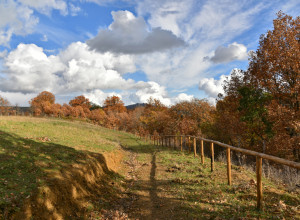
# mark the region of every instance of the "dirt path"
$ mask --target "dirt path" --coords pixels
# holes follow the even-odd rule
[[[125,171],[125,177],[129,180],[130,184],[126,191],[127,194],[131,196],[132,200],[131,207],[127,210],[128,216],[131,219],[152,219],[150,220],[159,219],[176,219],[176,211],[175,206],[176,201],[169,197],[168,189],[166,181],[159,180],[158,175],[162,175],[165,170],[157,161],[157,152],[154,152],[148,155],[141,160],[136,159],[139,155],[137,153],[129,151],[129,155],[128,159],[124,163],[124,167],[128,167]]]

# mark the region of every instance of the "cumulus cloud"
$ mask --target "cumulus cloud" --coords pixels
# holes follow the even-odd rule
[[[158,83],[150,81],[149,83],[148,81],[149,87],[142,88],[135,93],[131,98],[133,99],[135,96],[139,103],[147,103],[147,102],[150,98],[151,97],[159,100],[164,104],[168,106],[171,105],[171,100],[168,96],[168,94],[165,87],[159,85]]]
[[[222,87],[223,82],[227,79],[228,76],[224,75],[221,75],[219,79],[220,80],[217,80],[213,78],[205,78],[201,80],[200,80],[199,84],[199,88],[200,90],[204,90],[206,94],[210,97],[216,98],[217,97],[219,93],[223,93],[223,85]]]
[[[209,60],[215,63],[225,63],[230,62],[236,60],[247,60],[248,56],[247,49],[243,44],[239,44],[235,42],[229,45],[227,46],[229,47],[219,46],[214,52],[214,56],[210,57],[205,57],[204,60]]]
[[[224,94],[223,86],[224,82],[224,81],[228,81],[233,77],[237,77],[241,78],[243,75],[243,71],[237,68],[233,68],[229,75],[222,75],[218,78],[220,79],[209,78],[205,78],[199,81],[199,90],[203,90],[209,97],[207,98],[210,100],[217,98],[218,94],[220,93]]]
[[[218,71],[210,71],[214,68],[215,62],[206,62],[203,58],[212,52],[220,45],[236,41],[241,34],[250,30],[252,26],[256,24],[255,16],[265,8],[263,3],[252,4],[246,1],[238,2],[231,0],[225,2],[217,0],[205,1],[199,5],[199,1],[193,0],[180,1],[176,0],[172,1],[168,0],[142,0],[138,2],[137,10],[138,15],[147,16],[149,24],[153,27],[160,27],[164,29],[170,30],[178,36],[184,39],[188,46],[172,51],[167,51],[163,53],[159,53],[143,55],[138,57],[137,63],[146,74],[149,79],[169,88],[185,88],[197,85],[202,78],[215,77],[221,73]],[[224,66],[223,72],[230,72],[229,66]],[[238,56],[239,59],[244,56]]]
[[[130,72],[134,72],[136,69],[133,59],[128,55],[116,56],[110,53],[100,54],[89,50],[85,43],[78,42],[70,44],[68,48],[56,55],[47,56],[44,52],[42,48],[32,44],[20,44],[15,50],[11,51],[3,61],[3,65],[4,73],[0,82],[1,91],[19,92],[26,93],[39,92],[42,90],[56,91],[57,93],[82,91],[83,92],[96,89],[137,89],[147,87],[146,82],[136,82],[131,79],[126,80],[122,77],[122,73]]]
[[[19,106],[27,106],[29,105],[29,101],[33,98],[37,96],[37,93],[31,93],[25,94],[18,92],[1,92],[0,90],[0,96],[4,97],[9,101],[12,106],[18,105]]]
[[[122,100],[122,95],[118,94],[119,93],[112,92],[106,93],[99,89],[97,89],[88,93],[84,93],[84,96],[88,98],[89,98],[90,101],[98,105],[103,106],[103,104],[106,98],[112,96],[117,96],[121,98]]]
[[[7,54],[7,50],[2,50],[4,51],[0,51],[0,58],[4,58]]]
[[[91,48],[100,52],[107,52],[131,54],[152,53],[150,52],[161,51],[176,47],[184,46],[184,41],[174,35],[171,31],[163,30],[160,28],[154,28],[151,30],[149,30],[145,21],[142,17],[135,17],[131,12],[127,11],[115,11],[117,12],[112,12],[113,22],[108,29],[100,30],[98,34],[95,38],[88,40],[87,43]]]

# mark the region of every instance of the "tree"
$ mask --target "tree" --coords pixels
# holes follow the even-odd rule
[[[213,119],[211,114],[215,109],[214,107],[209,104],[206,100],[194,99],[190,101],[182,101],[171,107],[169,113],[172,119],[176,120],[176,123],[173,125],[178,128],[180,133],[184,134],[195,135],[200,134],[202,126],[206,123],[211,123]]]
[[[99,124],[100,125],[104,125],[104,124],[106,120],[106,116],[105,112],[102,109],[98,108],[93,110],[92,109],[89,119],[91,120],[95,123]]]
[[[249,68],[245,71],[234,72],[231,78],[226,81],[224,85],[225,97],[221,97],[217,104],[217,110],[215,115],[216,121],[216,127],[226,135],[220,137],[236,143],[237,139],[243,142],[238,145],[256,150],[261,150],[267,153],[276,155],[300,160],[299,143],[299,128],[300,120],[299,103],[300,81],[300,16],[295,19],[279,11],[274,22],[274,29],[261,36],[259,46],[256,52],[252,54],[249,64]]]
[[[285,14],[280,11],[277,15],[277,18],[273,21],[274,29],[267,32],[267,34],[261,36],[259,47],[254,56],[251,57],[249,67],[247,73],[252,79],[252,84],[273,96],[272,104],[268,106],[269,115],[274,122],[274,130],[276,134],[272,143],[274,149],[281,155],[288,156],[292,150],[295,156],[300,160],[299,146],[299,131],[300,115],[299,97],[300,89],[300,16],[294,19],[290,16]]]
[[[121,97],[115,96],[110,96],[112,97],[107,97],[105,101],[104,102],[104,110],[105,112],[122,113],[127,111],[126,106],[125,108],[123,101],[119,98]]]
[[[89,117],[90,113],[90,108],[92,107],[91,103],[88,98],[86,98],[82,95],[76,97],[68,103],[73,107],[78,109],[76,110],[80,112],[80,113],[77,117],[79,116],[85,118],[85,117]]]
[[[36,97],[32,99],[31,100],[29,103],[31,106],[33,113],[38,116],[38,115],[42,114],[46,114],[49,112],[49,108],[51,108],[51,105],[55,103],[55,97],[52,93],[47,91],[43,91]]]
[[[9,112],[10,108],[9,106],[10,104],[8,100],[1,96],[0,97],[0,114],[7,114]]]
[[[299,111],[300,74],[300,17],[293,19],[292,17],[280,12],[276,13],[278,17],[273,21],[274,29],[268,31],[266,35],[262,35],[260,39],[259,46],[256,52],[251,58],[248,72],[257,86],[263,88],[265,91],[270,93],[280,104],[287,105],[295,111]]]

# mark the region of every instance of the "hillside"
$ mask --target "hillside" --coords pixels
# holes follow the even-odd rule
[[[226,183],[226,168],[224,163],[216,162],[216,172],[211,173],[207,157],[206,164],[201,165],[199,157],[194,159],[193,155],[161,147],[157,147],[138,139],[132,134],[107,129],[80,121],[67,121],[56,119],[21,117],[0,117],[0,184],[0,219],[50,219],[146,219],[202,219],[259,218],[268,219],[276,217],[290,219],[296,219],[300,217],[299,213],[300,195],[299,191],[288,192],[284,187],[264,179],[264,209],[261,213],[256,210],[255,174],[243,168],[233,166],[233,186],[229,187]]]

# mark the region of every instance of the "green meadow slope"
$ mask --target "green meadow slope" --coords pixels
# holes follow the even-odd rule
[[[216,162],[216,172],[211,173],[207,157],[205,165],[201,165],[199,158],[194,158],[193,155],[171,149],[151,145],[126,132],[114,131],[83,122],[44,118],[16,117],[0,117],[0,219],[138,219],[239,219],[251,219],[255,218],[270,219],[274,218],[296,219],[300,217],[299,213],[300,197],[299,191],[288,192],[285,188],[264,179],[264,211],[256,211],[255,174],[240,167],[233,166],[233,186],[229,187],[226,183],[226,167],[224,163]]]

